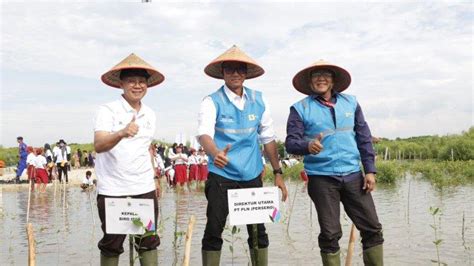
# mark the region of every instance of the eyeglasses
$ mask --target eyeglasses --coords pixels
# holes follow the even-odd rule
[[[230,75],[237,71],[238,74],[242,75],[247,74],[247,68],[245,66],[235,67],[229,66],[225,66],[227,67],[223,67],[223,70],[225,74]]]
[[[317,77],[331,78],[333,77],[333,73],[329,71],[321,70],[320,71],[316,71],[312,73],[311,74],[311,78],[319,78]]]
[[[137,86],[143,87],[147,86],[147,82],[146,80],[134,79],[126,79],[124,82],[129,86],[133,87],[134,86],[137,84],[139,85]]]

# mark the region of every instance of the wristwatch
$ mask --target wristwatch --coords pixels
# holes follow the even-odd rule
[[[274,169],[273,172],[274,175],[279,174],[281,174],[282,176],[283,173],[281,168],[277,168],[279,169]]]

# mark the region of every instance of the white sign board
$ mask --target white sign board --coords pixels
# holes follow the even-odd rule
[[[155,231],[154,208],[154,203],[153,199],[143,199],[121,198],[105,198],[106,234],[142,234],[146,232],[142,227],[138,226],[133,223],[133,219],[139,219],[149,231]]]
[[[230,225],[255,224],[259,223],[278,222],[280,218],[279,201],[279,193],[277,187],[262,187],[260,188],[234,189],[228,190],[228,197],[229,219]]]

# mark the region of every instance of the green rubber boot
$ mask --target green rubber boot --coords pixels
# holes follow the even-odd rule
[[[264,248],[256,250],[254,249],[250,249],[251,259],[252,265],[255,266],[264,266],[268,265],[268,248]]]
[[[202,265],[205,266],[218,266],[220,265],[220,261],[221,251],[210,251],[202,250]]]
[[[143,266],[154,266],[158,265],[157,252],[157,251],[155,248],[154,250],[144,251],[139,253],[140,259],[140,265]]]
[[[119,256],[108,257],[101,254],[100,257],[100,265],[103,266],[118,266],[119,264]]]
[[[340,250],[336,251],[338,252],[332,253],[325,253],[321,252],[322,261],[324,266],[339,266],[341,265],[340,258]]]
[[[383,245],[378,245],[367,249],[363,251],[363,257],[364,265],[369,266],[383,266]]]

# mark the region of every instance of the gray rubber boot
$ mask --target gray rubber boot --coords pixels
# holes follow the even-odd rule
[[[324,266],[339,266],[341,265],[340,258],[340,250],[339,250],[335,253],[325,253],[321,252],[322,261]]]
[[[103,266],[118,266],[119,264],[119,256],[108,257],[101,254],[100,257],[100,265]]]
[[[267,266],[268,264],[268,248],[264,248],[262,249],[257,249],[259,250],[251,249],[250,250],[252,266]]]
[[[202,250],[202,265],[205,266],[219,266],[220,262],[221,251],[210,251]]]
[[[140,265],[143,266],[154,266],[158,265],[157,251],[156,249],[154,250],[144,251],[139,253],[140,259]]]
[[[363,257],[364,265],[369,266],[383,266],[383,245],[378,245],[367,249],[363,251]]]

